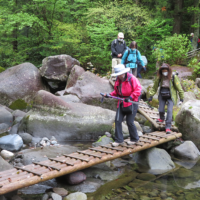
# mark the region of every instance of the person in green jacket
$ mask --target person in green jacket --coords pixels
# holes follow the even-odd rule
[[[165,123],[166,133],[170,133],[171,131],[172,116],[173,110],[173,106],[178,104],[177,103],[179,94],[180,99],[179,105],[181,105],[183,101],[184,97],[184,92],[180,83],[180,81],[177,75],[172,75],[172,71],[171,67],[167,64],[163,63],[161,67],[159,69],[157,73],[157,76],[154,82],[154,84],[151,90],[149,91],[150,97],[147,101],[151,102],[158,89],[159,85],[160,86],[159,97],[158,95],[159,105],[159,112],[160,118],[156,121],[158,122],[162,122],[165,120]],[[165,111],[164,109],[167,102],[167,114],[166,121],[165,118]]]

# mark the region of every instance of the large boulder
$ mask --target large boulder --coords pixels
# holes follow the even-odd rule
[[[0,110],[0,123],[8,124],[7,125],[8,127],[12,126],[13,122],[13,116],[10,112],[5,109],[6,108],[1,107]]]
[[[200,148],[199,131],[200,133],[200,100],[190,100],[185,103],[184,103],[176,116],[176,117],[175,121],[179,129],[183,136],[182,136],[184,140],[190,140],[198,147],[196,148]]]
[[[42,62],[42,66],[40,69],[40,70],[42,77],[46,79],[49,85],[52,89],[58,89],[60,90],[65,88],[67,80],[72,68],[76,65],[80,65],[79,61],[75,59],[68,55],[62,54],[64,55],[58,55],[46,57]]]
[[[153,85],[153,80],[151,79],[139,79],[141,78],[138,79],[142,87],[142,95],[144,98],[147,92],[147,89],[150,84]]]
[[[33,64],[29,63],[25,63],[18,65],[10,68],[1,73],[0,74],[0,103],[4,105],[8,106],[12,109],[24,109],[31,103],[32,99],[36,92],[42,89],[46,89],[42,82],[41,77],[39,71]]]
[[[41,138],[44,137],[50,138],[52,135],[56,136],[58,141],[75,140],[89,140],[96,139],[107,131],[110,131],[115,118],[115,112],[110,110],[84,104],[80,103],[67,103],[60,99],[56,96],[48,92],[44,91],[39,91],[33,101],[34,103],[34,109],[28,112],[22,121],[18,129],[18,133],[25,132],[30,133],[32,136]]]
[[[74,86],[79,77],[86,71],[81,67],[77,65],[75,65],[72,69],[67,82],[66,89],[71,87]]]
[[[184,103],[190,100],[195,100],[196,98],[195,94],[194,93],[189,91],[190,92],[184,92]]]
[[[62,96],[58,96],[58,98],[59,98],[66,102],[67,103],[71,102],[76,103],[81,103],[80,99],[76,96],[74,95],[66,95]]]
[[[161,174],[174,168],[175,168],[175,166],[170,156],[165,150],[154,147],[143,151],[138,152],[134,155],[134,159],[136,163],[140,166],[141,170],[143,168],[149,169],[149,172],[156,174]]]
[[[117,100],[104,98],[104,102],[102,104],[100,100],[101,98],[100,92],[101,93],[109,93],[113,91],[113,88],[107,79],[101,78],[92,73],[88,71],[87,71],[81,75],[76,82],[76,83],[74,86],[67,89],[66,88],[66,93],[68,94],[72,94],[78,96],[78,97],[81,101],[82,102],[90,105],[99,106],[105,108],[111,109],[112,110],[116,110],[116,101]]]
[[[184,143],[176,147],[175,146],[174,153],[174,154],[176,157],[190,160],[195,160],[199,157],[200,153],[199,151],[193,142],[189,141],[185,141]]]

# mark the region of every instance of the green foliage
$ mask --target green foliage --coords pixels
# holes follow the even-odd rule
[[[190,42],[187,37],[188,36],[184,35],[178,34],[180,35],[174,34],[173,36],[169,36],[160,41],[157,41],[154,47],[153,54],[157,60],[171,64],[181,64],[187,57],[187,53],[191,48]]]
[[[188,65],[190,67],[194,69],[193,72],[193,74],[196,78],[196,76],[200,75],[200,62],[196,59],[198,58],[194,58],[192,59],[191,59]]]
[[[200,88],[199,88],[196,86],[194,81],[192,80],[184,79],[186,80],[181,80],[181,84],[183,88],[184,91],[187,92],[193,92],[198,100],[200,100]]]

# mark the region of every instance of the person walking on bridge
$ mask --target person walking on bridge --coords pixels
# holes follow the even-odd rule
[[[141,93],[142,88],[137,78],[128,72],[131,68],[125,68],[124,64],[120,64],[114,67],[115,74],[114,72],[111,76],[117,76],[117,78],[114,87],[114,91],[109,94],[112,96],[117,96],[115,97],[125,98],[125,100],[123,101],[118,101],[116,114],[115,121],[115,142],[111,145],[115,147],[120,145],[124,141],[123,137],[122,128],[122,123],[124,116],[126,116],[126,120],[129,131],[130,137],[130,141],[127,142],[128,145],[132,145],[136,143],[139,139],[136,127],[134,123],[134,120],[138,109],[138,105],[130,103],[129,100],[137,102]],[[109,95],[105,93],[104,97],[109,97]]]
[[[141,64],[144,69],[146,69],[140,53],[137,49],[137,43],[134,41],[132,41],[129,47],[131,48],[129,49],[127,49],[124,54],[121,61],[121,64],[125,64],[126,66],[126,67],[130,68],[131,73],[136,77],[137,77],[137,68],[139,63]]]
[[[183,101],[184,97],[184,92],[180,83],[179,79],[177,75],[173,75],[171,67],[167,64],[163,63],[161,67],[159,69],[157,73],[157,76],[154,82],[153,86],[149,92],[150,96],[148,100],[150,102],[151,102],[158,89],[159,85],[160,87],[158,99],[159,101],[159,112],[160,118],[156,121],[159,123],[165,122],[166,133],[168,134],[171,132],[172,116],[173,110],[173,106],[177,104],[178,96],[179,94],[180,100],[179,105],[181,105]],[[167,103],[167,116],[165,121],[165,106]]]

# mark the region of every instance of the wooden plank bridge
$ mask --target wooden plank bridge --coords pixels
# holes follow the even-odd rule
[[[165,127],[165,123],[157,123],[155,119],[159,118],[159,113],[155,110],[150,107],[147,103],[141,100],[138,111],[148,119],[153,125],[157,131],[150,133],[142,135],[137,143],[133,145],[126,145],[126,139],[124,144],[117,147],[112,147],[111,144],[106,145],[88,149],[83,151],[78,151],[68,155],[64,153],[62,156],[54,158],[47,158],[47,160],[40,162],[34,162],[29,165],[21,167],[15,167],[12,169],[6,171],[0,172],[0,195],[22,188],[29,186],[61,176],[80,170],[108,161],[125,156],[126,155],[147,149],[169,141],[173,140],[182,136],[178,131],[177,127],[172,126],[172,130],[177,132],[171,132],[171,134],[167,134],[163,131],[162,131]]]
[[[112,147],[111,144],[106,145],[88,149],[83,151],[78,151],[68,155],[64,153],[62,156],[54,158],[47,158],[49,159],[38,163],[33,162],[32,164],[22,167],[15,167],[9,170],[0,172],[0,195],[19,189],[25,187],[29,186],[58,177],[64,175],[101,163],[111,160],[133,153],[150,148],[177,138],[181,137],[182,135],[181,133],[173,132],[170,134],[166,134],[165,132],[157,131],[140,136],[139,142],[134,145],[126,145],[126,141],[124,144],[117,147]]]

